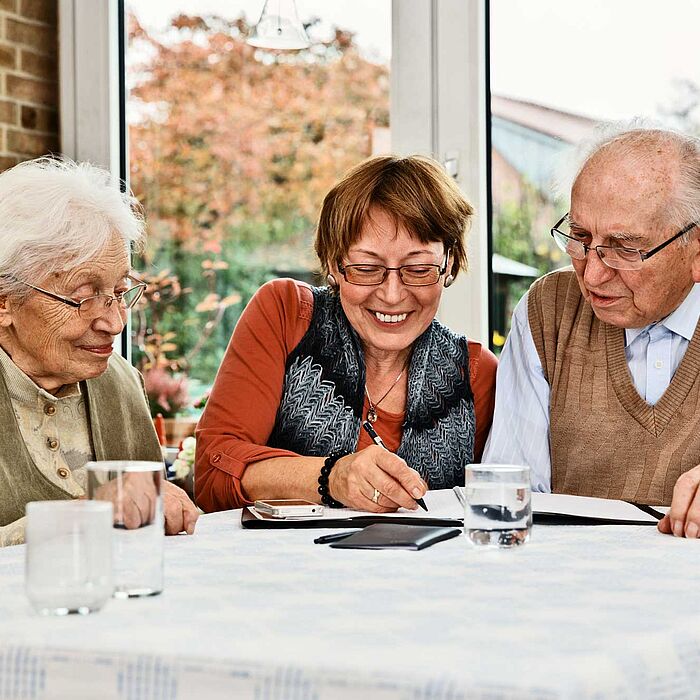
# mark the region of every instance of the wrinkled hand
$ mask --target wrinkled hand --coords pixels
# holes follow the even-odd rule
[[[157,491],[152,474],[126,473],[121,481],[121,490],[116,479],[101,486],[95,491],[95,499],[111,501],[114,509],[114,522],[122,525],[127,529],[136,529],[152,522],[155,516],[155,507]],[[184,530],[189,534],[193,534],[199,513],[196,507],[182,489],[164,479],[161,486],[162,490],[165,527],[165,533],[169,535],[177,534]]]
[[[175,535],[183,531],[190,535],[194,533],[196,522],[199,516],[199,512],[196,506],[187,495],[185,491],[165,479],[162,486],[163,494],[163,501],[165,525],[165,531],[166,535]]]
[[[418,473],[407,465],[405,461],[396,455],[377,445],[372,445],[362,450],[339,459],[331,472],[329,479],[329,489],[332,497],[349,508],[373,512],[394,512],[400,507],[413,510],[418,507],[414,500],[423,496],[427,490],[427,486]],[[376,504],[372,500],[375,488],[381,493]]]
[[[659,521],[658,528],[662,533],[674,535],[680,537],[697,538],[700,534],[700,466],[697,466],[679,477],[674,487],[670,511]]]

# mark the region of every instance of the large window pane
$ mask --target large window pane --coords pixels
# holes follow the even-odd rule
[[[171,1],[167,2],[127,2],[129,29],[127,64],[131,187],[145,207],[149,233],[147,247],[134,266],[149,283],[149,290],[133,318],[133,355],[135,364],[146,374],[154,412],[192,411],[192,403],[211,385],[232,330],[244,306],[261,283],[278,275],[318,282],[312,243],[314,222],[323,196],[344,171],[369,155],[390,150],[389,119],[390,0],[342,2],[298,2],[300,16],[313,43],[309,50],[277,54],[252,48],[244,41],[264,2]]]
[[[700,65],[696,58],[696,29],[700,20],[700,5],[693,0],[678,0],[665,7],[628,0],[565,0],[557,3],[546,0],[491,0],[491,43],[490,66],[492,95],[492,166],[495,317],[494,344],[498,350],[508,330],[512,308],[535,276],[568,263],[555,247],[548,230],[566,210],[567,201],[558,201],[553,187],[569,149],[592,137],[598,121],[627,120],[637,117],[651,119],[693,132],[699,131]]]

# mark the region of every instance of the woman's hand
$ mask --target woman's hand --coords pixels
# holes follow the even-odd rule
[[[127,529],[135,529],[152,523],[155,516],[155,506],[157,493],[152,474],[142,474],[133,473],[124,475],[120,489],[115,479],[99,487],[95,495],[96,499],[111,501],[114,507],[114,521]],[[165,534],[172,535],[185,531],[189,534],[193,534],[199,514],[197,509],[184,491],[167,480],[163,480],[162,488]]]
[[[358,510],[374,512],[394,512],[400,507],[412,510],[418,508],[415,499],[420,498],[427,492],[427,486],[418,473],[407,465],[405,461],[393,453],[377,445],[371,445],[360,451],[346,456],[337,461],[329,476],[329,489],[332,497],[346,506]],[[372,501],[376,489],[380,494],[377,501]]]

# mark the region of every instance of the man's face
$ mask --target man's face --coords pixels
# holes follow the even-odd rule
[[[675,158],[666,154],[652,154],[642,164],[620,155],[596,156],[585,166],[572,188],[570,217],[574,234],[592,248],[598,245],[622,245],[648,251],[674,235],[678,228],[668,220],[677,186],[677,167]],[[697,229],[691,229],[689,245],[677,240],[644,262],[640,270],[618,270],[607,267],[592,249],[583,260],[572,260],[583,296],[589,301],[596,316],[602,321],[622,328],[641,328],[664,318],[679,306],[695,282],[700,281],[700,246]]]

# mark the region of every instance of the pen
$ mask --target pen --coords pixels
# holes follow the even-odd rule
[[[389,450],[386,446],[379,435],[377,434],[372,425],[368,420],[362,421],[362,426],[369,435],[373,442],[383,448]],[[415,499],[416,503],[424,510],[427,512],[428,510],[423,498]]]
[[[338,541],[344,539],[349,536],[353,534],[358,531],[351,531],[345,532],[334,533],[327,535],[322,536],[314,539],[314,543],[319,544],[323,544]]]

